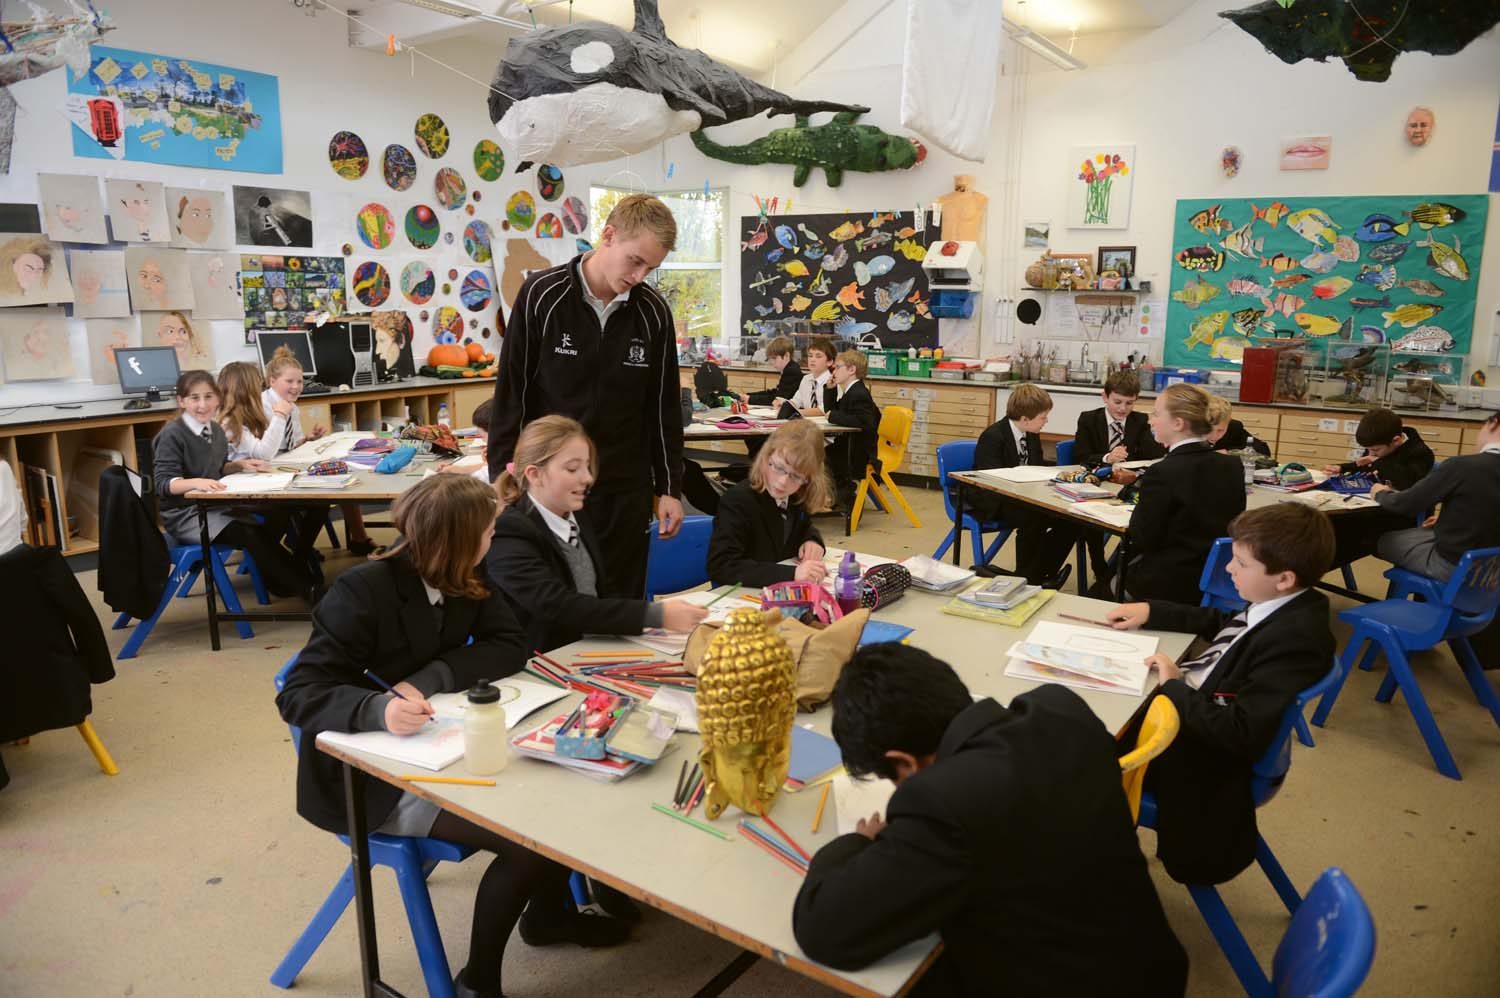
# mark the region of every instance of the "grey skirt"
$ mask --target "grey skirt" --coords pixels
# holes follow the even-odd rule
[[[409,792],[404,792],[393,810],[374,832],[389,835],[416,837],[428,836],[441,809],[429,801]]]

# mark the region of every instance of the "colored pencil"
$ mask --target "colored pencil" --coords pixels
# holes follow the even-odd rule
[[[806,861],[811,863],[811,856],[783,829],[763,810],[760,817]]]
[[[662,804],[653,802],[651,806],[653,810],[710,834],[724,841],[733,841],[732,836],[707,824],[677,812]]]
[[[636,653],[611,651],[577,652],[576,657],[582,659],[600,658],[613,659],[626,659],[637,660],[650,658],[654,653],[648,652]]]
[[[701,801],[706,792],[706,774],[700,773],[699,780],[696,788],[694,792],[690,797],[686,810],[689,815]]]
[[[410,699],[398,691],[390,684],[374,673],[369,669],[365,669],[362,674],[377,684],[387,692],[404,701],[411,702]],[[428,723],[432,723],[436,721],[435,711],[431,709],[429,704],[428,717]]]
[[[740,828],[745,835],[752,836],[774,848],[789,860],[801,867],[807,866],[798,855],[774,836],[762,829],[756,826],[747,819],[741,819]]]
[[[1058,613],[1059,618],[1097,626],[1108,627],[1113,627],[1108,621],[1099,620],[1066,613]]]
[[[560,672],[566,673],[564,667],[548,656],[540,652],[534,650],[534,656],[538,658]]]
[[[770,843],[770,841],[757,835],[753,829],[741,822],[741,830],[746,833],[743,837],[792,870],[800,875],[805,876],[807,870],[786,853]]]
[[[705,605],[705,608],[710,608],[720,601],[738,592],[740,587],[734,586],[718,596]]]
[[[487,786],[492,787],[496,785],[494,780],[488,779],[449,777],[409,774],[398,777],[403,781],[476,786]]]
[[[686,780],[687,770],[689,763],[687,759],[683,759],[673,797],[674,805],[680,800],[683,792],[683,786]]]
[[[831,782],[824,784],[811,829],[814,834],[818,832],[820,828],[821,821],[831,788]]]

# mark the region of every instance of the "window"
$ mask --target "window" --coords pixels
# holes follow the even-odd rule
[[[723,239],[726,226],[727,189],[656,192],[671,210],[678,225],[677,247],[654,274],[651,280],[671,305],[678,335],[720,341],[722,332]],[[632,192],[615,188],[593,187],[591,191],[591,237],[597,243],[608,214],[619,200]]]

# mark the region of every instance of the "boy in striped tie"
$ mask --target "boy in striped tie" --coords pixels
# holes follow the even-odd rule
[[[1228,526],[1234,553],[1227,570],[1248,607],[1236,614],[1162,601],[1123,604],[1106,615],[1116,629],[1151,628],[1198,634],[1208,645],[1179,664],[1160,652],[1147,659],[1159,672],[1159,694],[1171,699],[1181,718],[1180,734],[1147,771],[1146,787],[1155,793],[1158,804],[1158,854],[1170,876],[1182,883],[1217,884],[1233,878],[1252,862],[1258,838],[1250,787],[1252,765],[1266,752],[1296,695],[1322,678],[1331,667],[1335,644],[1330,628],[1328,599],[1312,587],[1331,565],[1334,541],[1328,516],[1300,503],[1285,502],[1239,514]],[[1134,745],[1134,734],[1127,732],[1121,747]]]

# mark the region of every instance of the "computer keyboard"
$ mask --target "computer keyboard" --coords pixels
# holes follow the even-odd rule
[[[315,395],[331,393],[333,391],[330,387],[318,382],[306,382],[303,387],[301,395]]]

